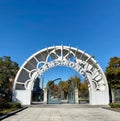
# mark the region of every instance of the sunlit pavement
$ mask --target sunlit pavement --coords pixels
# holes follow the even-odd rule
[[[70,106],[58,105],[60,106],[49,107],[45,107],[44,109],[44,106],[40,107],[41,106],[30,107],[18,113],[14,114],[14,115],[3,120],[4,121],[120,121],[120,112],[116,112],[109,110],[98,107],[81,107],[73,106],[75,107]]]

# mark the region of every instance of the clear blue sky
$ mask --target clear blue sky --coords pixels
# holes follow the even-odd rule
[[[91,55],[94,55],[96,60],[97,60],[101,67],[102,67],[104,71],[109,61],[110,57],[116,56],[120,56],[120,0],[0,0],[0,56],[4,56],[6,55],[11,56],[12,60],[18,62],[20,67],[26,59],[31,55],[37,51],[46,47],[57,45],[70,45],[78,48],[86,52]],[[74,75],[72,71],[70,72]],[[59,73],[56,77],[60,75]],[[62,76],[62,71],[61,74]],[[45,74],[48,75],[50,74]],[[55,75],[55,71],[54,72]]]

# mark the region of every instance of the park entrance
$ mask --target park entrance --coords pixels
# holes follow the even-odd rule
[[[14,84],[13,93],[13,101],[19,102],[24,105],[29,105],[31,104],[32,90],[33,92],[35,82],[38,77],[40,78],[40,82],[41,88],[44,92],[44,103],[48,103],[59,102],[60,97],[61,96],[56,94],[56,101],[51,98],[52,97],[52,88],[47,89],[43,89],[44,79],[44,72],[54,67],[59,66],[64,66],[69,67],[73,69],[79,73],[80,75],[84,76],[84,77],[88,84],[89,92],[89,101],[91,105],[108,105],[109,103],[109,93],[108,84],[105,76],[103,71],[99,65],[94,59],[94,58],[83,51],[76,48],[71,47],[67,46],[54,46],[52,47],[46,48],[41,50],[37,52],[27,59],[21,67],[16,76]],[[76,89],[75,90],[71,83],[70,85],[73,91],[68,91],[68,99],[69,103],[78,103],[78,97]]]
[[[75,87],[73,83],[72,83],[70,79],[68,82],[68,88],[67,93],[66,95],[63,88],[59,86],[59,88],[57,88],[57,85],[55,89],[54,81],[61,79],[62,78],[57,78],[59,79],[54,79],[56,80],[52,81],[48,89],[47,90],[47,104],[62,104],[66,103],[71,104],[75,104]],[[65,98],[66,97],[68,98]]]

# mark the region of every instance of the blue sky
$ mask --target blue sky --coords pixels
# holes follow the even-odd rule
[[[18,62],[20,67],[26,59],[30,56],[37,51],[50,46],[57,45],[69,45],[80,49],[91,55],[95,55],[95,58],[103,69],[103,71],[107,67],[110,57],[116,56],[120,56],[120,0],[18,0],[0,0],[0,56],[6,55],[11,56],[12,60]],[[69,71],[72,73],[68,74],[69,69],[65,69],[68,76],[63,75],[62,71],[55,73],[54,69],[45,73],[45,75],[50,75],[53,70],[54,75],[66,77],[66,78],[72,74],[76,74],[78,72]],[[54,79],[54,77],[48,76],[50,77]]]

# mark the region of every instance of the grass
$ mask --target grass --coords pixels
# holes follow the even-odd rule
[[[111,108],[111,109],[116,111],[120,111],[120,103],[111,103],[109,104]]]
[[[8,102],[10,103],[6,103],[8,104],[6,105],[0,109],[0,116],[4,115],[11,112],[21,108],[21,104],[20,103],[16,103]]]
[[[2,109],[0,112],[0,116],[4,115],[13,111],[17,109],[18,108],[12,108],[8,109]]]

